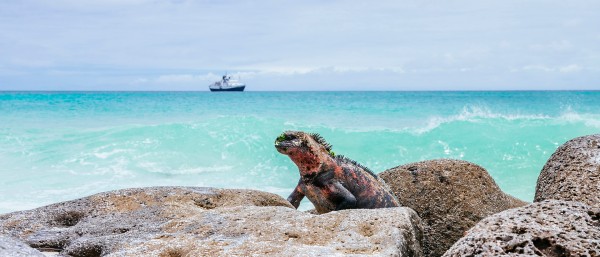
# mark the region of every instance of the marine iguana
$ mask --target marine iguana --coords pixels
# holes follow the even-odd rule
[[[286,131],[276,139],[275,146],[278,152],[289,156],[299,169],[301,177],[296,187],[287,199],[296,209],[305,195],[314,205],[317,213],[325,213],[336,210],[361,208],[365,209],[395,207],[399,206],[398,201],[382,179],[367,168],[341,155],[335,155],[331,150],[331,146],[319,134],[310,134],[299,131]]]

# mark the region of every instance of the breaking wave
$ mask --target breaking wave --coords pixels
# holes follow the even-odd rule
[[[109,94],[68,95],[58,106],[48,103],[50,97],[21,96],[18,102],[0,101],[0,181],[0,213],[18,210],[120,188],[167,185],[242,188],[265,190],[286,197],[296,185],[299,175],[293,163],[274,149],[273,141],[283,130],[301,130],[319,133],[332,145],[335,152],[349,157],[377,172],[410,162],[440,158],[462,159],[476,163],[486,168],[503,190],[525,200],[532,200],[538,174],[547,159],[559,145],[574,137],[597,133],[600,128],[600,94],[574,94],[569,92],[545,93],[490,93],[484,97],[476,93],[361,93],[260,93],[213,97],[208,94],[126,94],[113,96]]]

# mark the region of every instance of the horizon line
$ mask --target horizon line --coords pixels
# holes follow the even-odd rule
[[[340,92],[600,92],[600,89],[507,89],[509,90],[495,89],[469,90],[454,90],[451,89],[447,90],[254,90],[238,92],[217,92],[220,93],[231,93],[258,92],[256,93],[265,92],[281,92],[283,93],[288,92],[333,92],[331,93]],[[208,90],[112,90],[107,90],[0,90],[3,93],[8,92],[13,93],[17,93],[21,92],[26,93],[30,92],[33,93],[42,93],[46,92],[50,93],[57,92],[55,93],[66,92],[80,92],[84,93],[103,92],[153,92],[163,92],[200,93],[204,92],[209,93],[215,93]]]

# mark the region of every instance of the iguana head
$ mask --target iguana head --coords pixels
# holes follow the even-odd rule
[[[283,133],[276,139],[275,144],[276,149],[281,153],[289,156],[292,161],[297,165],[301,173],[309,173],[316,172],[324,161],[332,156],[334,152],[331,152],[331,146],[327,143],[317,134],[310,134],[299,131],[287,131]]]

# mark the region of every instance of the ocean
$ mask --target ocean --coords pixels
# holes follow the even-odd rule
[[[297,183],[299,176],[297,169],[289,158],[278,153],[273,146],[275,138],[285,130],[299,130],[321,134],[332,145],[335,153],[344,155],[378,172],[406,163],[439,158],[461,159],[475,163],[485,168],[504,191],[523,200],[532,201],[538,175],[546,161],[559,145],[572,138],[600,132],[600,91],[493,91],[471,92],[253,92],[231,93],[189,92],[0,92],[0,213],[29,209],[113,189],[153,186],[196,186],[256,189],[271,192],[287,197]],[[311,208],[306,198],[300,208]]]

